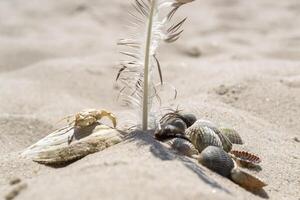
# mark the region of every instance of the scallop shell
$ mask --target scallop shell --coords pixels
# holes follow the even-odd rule
[[[247,189],[252,190],[257,190],[262,188],[267,185],[266,183],[259,178],[237,167],[236,167],[232,169],[230,178],[237,184]]]
[[[244,143],[241,137],[237,131],[233,129],[227,128],[221,128],[219,129],[221,133],[227,137],[231,142],[231,143],[236,144],[244,144]]]
[[[233,158],[237,163],[238,165],[242,167],[246,167],[250,168],[255,167],[261,162],[261,159],[257,156],[251,153],[244,151],[243,151],[234,150],[230,151],[230,155],[231,153]]]
[[[209,146],[213,146],[222,147],[222,144],[220,139],[216,133],[211,129],[207,127],[199,126],[199,125],[196,121],[193,125],[186,130],[186,134],[187,136],[199,152],[200,152],[204,149]]]
[[[117,130],[102,124],[98,123],[94,123],[93,125],[80,129],[76,129],[72,126],[68,126],[64,128],[55,131],[28,148],[22,153],[22,157],[30,158],[34,161],[44,164],[53,165],[57,165],[66,163],[77,160],[89,154],[97,152],[109,147],[122,141],[123,135]],[[71,142],[70,143],[70,138],[73,138]]]
[[[195,155],[199,154],[198,150],[194,147],[192,143],[185,139],[181,138],[174,138],[170,140],[166,143],[170,145],[172,149],[176,150],[179,153],[190,157],[194,157],[192,156]]]
[[[204,149],[201,153],[199,157],[199,162],[203,165],[212,170],[225,177],[229,177],[231,173],[231,171],[234,167],[234,163],[230,156],[225,152],[222,148],[213,146],[208,146],[208,147]]]

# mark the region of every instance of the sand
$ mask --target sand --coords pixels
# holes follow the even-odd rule
[[[193,199],[259,199],[263,198],[299,200],[300,176],[300,122],[300,4],[298,0],[275,1],[265,0],[242,1],[236,0],[198,0],[189,6],[184,7],[177,13],[178,17],[188,16],[183,36],[177,43],[170,45],[163,45],[159,53],[165,81],[175,86],[178,91],[178,99],[173,102],[169,102],[169,106],[179,106],[187,112],[195,113],[197,117],[211,120],[221,125],[235,128],[241,135],[246,143],[242,148],[260,155],[262,159],[262,172],[253,172],[269,184],[264,190],[256,193],[248,192],[231,181],[216,174],[185,157],[176,155],[164,147],[149,134],[135,133],[125,141],[101,152],[90,155],[66,167],[60,168],[47,167],[19,157],[19,152],[48,134],[58,126],[57,121],[63,117],[86,108],[104,108],[112,111],[118,116],[120,124],[125,123],[130,117],[129,109],[116,101],[119,85],[114,82],[118,70],[117,65],[119,57],[116,41],[127,33],[125,26],[127,14],[125,10],[130,8],[130,2],[121,0],[93,0],[29,1],[12,0],[0,2],[0,182],[0,199],[17,187],[8,183],[13,179],[18,178],[27,186],[20,189],[15,199],[29,200],[38,199]]]

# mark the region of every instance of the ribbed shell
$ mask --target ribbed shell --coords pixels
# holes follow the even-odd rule
[[[252,167],[256,167],[261,161],[261,159],[257,156],[249,152],[243,151],[233,150],[229,153],[233,155],[233,159],[236,161],[239,166],[244,167],[248,167],[248,168]]]
[[[257,190],[262,188],[267,185],[266,183],[259,178],[253,175],[252,175],[245,171],[237,167],[235,167],[231,172],[231,176],[230,176],[233,181],[239,185],[247,189],[252,190]]]
[[[216,133],[211,129],[207,127],[201,126],[196,121],[193,125],[186,130],[186,135],[190,140],[199,152],[200,152],[204,149],[209,146],[213,146],[222,147],[222,143],[220,139]]]
[[[225,177],[230,177],[231,171],[234,167],[234,163],[230,156],[225,152],[222,148],[213,146],[209,146],[202,151],[199,157],[199,162],[203,165],[221,175]]]
[[[185,155],[191,157],[194,155],[195,155],[199,154],[198,150],[194,147],[192,143],[185,139],[181,138],[173,138],[167,142],[171,147],[173,149],[179,153],[183,155]]]
[[[231,142],[231,143],[236,144],[244,144],[244,143],[241,137],[237,131],[233,129],[227,128],[221,128],[219,129],[221,133],[227,137]]]
[[[207,127],[211,129],[217,134],[220,139],[221,140],[223,149],[227,152],[229,152],[232,148],[232,144],[230,140],[226,136],[221,133],[217,126],[217,124],[216,126],[213,122],[206,120],[201,119],[199,120],[198,120],[194,123],[197,124],[199,126]]]

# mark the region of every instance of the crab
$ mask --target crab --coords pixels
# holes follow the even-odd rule
[[[69,122],[69,119],[74,117],[75,119],[70,122],[68,127],[77,129],[81,129],[87,127],[96,123],[96,122],[104,117],[108,117],[111,121],[113,125],[113,128],[116,128],[117,122],[116,117],[110,112],[105,110],[87,109],[79,112],[74,115],[68,116],[63,119],[67,119]],[[71,136],[70,136],[68,140],[68,144],[70,144],[74,138],[74,134]]]

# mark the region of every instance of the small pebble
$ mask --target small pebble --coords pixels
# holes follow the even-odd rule
[[[216,89],[216,93],[220,95],[224,95],[228,93],[229,91],[228,87],[224,86],[226,85],[221,85]]]
[[[14,185],[20,183],[21,181],[21,179],[17,177],[15,177],[11,179],[10,178],[9,183],[10,185]]]
[[[27,188],[27,184],[25,183],[20,183],[22,184],[15,185],[10,192],[8,192],[5,196],[5,200],[12,200],[19,195],[21,191]]]
[[[299,138],[295,137],[292,139],[297,142],[300,142]]]

